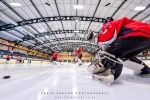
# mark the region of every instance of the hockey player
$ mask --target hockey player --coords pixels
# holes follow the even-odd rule
[[[17,56],[16,60],[16,64],[22,63],[21,62],[21,58],[22,60],[21,56]]]
[[[82,48],[77,48],[75,52],[75,53],[78,57],[78,64],[81,65],[83,64],[82,59],[81,61],[82,57]]]
[[[150,47],[150,25],[147,24],[142,22],[130,19],[126,17],[123,18],[118,20],[113,21],[113,20],[111,17],[108,22],[104,23],[101,34],[96,35],[92,30],[88,35],[88,40],[94,40],[94,42],[100,44],[98,45],[108,44],[109,46],[104,52],[100,54],[100,60],[94,63],[94,65],[90,65],[88,68],[88,69],[94,76],[96,78],[102,81],[102,82],[111,84],[116,79],[120,76],[122,69],[122,64],[124,68],[125,67],[132,69],[136,75],[139,74],[149,74],[150,72],[150,68],[145,64],[141,61],[135,57],[137,55],[143,51],[149,49]],[[95,72],[95,66],[98,65],[98,71],[96,70]],[[105,56],[105,59],[101,59],[101,58]],[[104,68],[100,67],[103,66]]]
[[[54,65],[57,65],[56,60],[57,62],[58,56],[58,51],[56,51],[52,56],[52,60]]]
[[[6,57],[6,64],[8,64],[9,60],[10,60],[11,56],[9,53]]]

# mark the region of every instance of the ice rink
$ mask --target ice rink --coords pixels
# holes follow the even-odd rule
[[[59,65],[61,64],[55,65],[50,64],[36,65],[31,65],[29,66],[25,64],[23,65],[9,65],[11,64],[5,65],[0,65],[0,100],[150,100],[150,77],[149,75],[145,76],[136,76],[132,75],[132,71],[128,69],[124,68],[121,76],[110,86],[103,84],[96,80],[92,79],[90,74],[86,69],[89,64],[86,63],[81,66],[79,66],[76,64],[67,64]],[[9,75],[12,77],[8,79],[3,79],[4,75]]]

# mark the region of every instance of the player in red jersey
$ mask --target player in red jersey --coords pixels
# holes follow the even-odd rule
[[[57,62],[58,56],[58,51],[56,51],[52,56],[52,60],[54,65],[57,65],[56,60]]]
[[[94,76],[103,81],[108,81],[106,82],[111,83],[120,76],[122,70],[122,66],[125,67],[127,67],[133,70],[134,72],[134,74],[149,74],[150,72],[150,68],[140,60],[135,57],[137,55],[143,51],[149,49],[150,47],[150,26],[149,24],[134,20],[125,17],[118,20],[113,21],[113,19],[109,17],[109,21],[103,24],[102,30],[98,35],[93,32],[95,31],[90,31],[87,38],[89,41],[94,40],[94,42],[99,44],[100,45],[106,44],[110,46],[105,49],[105,53],[102,53],[101,57],[107,57],[101,61],[98,61],[105,66],[105,71],[103,68],[103,72],[97,71],[99,72],[94,73],[93,72]],[[87,69],[91,72],[91,66]],[[113,58],[111,60],[106,58]],[[100,65],[99,65],[100,67],[102,66]]]
[[[6,64],[8,64],[9,60],[10,60],[11,56],[10,54],[7,54],[6,59]]]
[[[75,52],[75,53],[78,57],[78,64],[81,65],[83,64],[82,59],[82,48],[77,48]]]

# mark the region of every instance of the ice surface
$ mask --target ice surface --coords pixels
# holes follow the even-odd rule
[[[78,64],[67,64],[59,65],[61,64],[55,65],[50,64],[40,65],[31,65],[29,66],[25,64],[23,65],[13,65],[7,64],[9,65],[0,65],[0,100],[150,100],[150,75],[142,76],[138,76],[132,75],[133,71],[125,68],[124,68],[121,76],[110,86],[103,84],[96,80],[93,80],[90,73],[88,72],[86,68],[89,64],[84,64],[81,66],[76,65]],[[7,79],[3,79],[3,76],[5,76],[10,74],[11,78]]]

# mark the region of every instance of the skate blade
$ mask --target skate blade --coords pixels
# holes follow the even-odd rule
[[[97,75],[94,74],[94,79],[96,79],[102,83],[108,85],[109,87],[112,83],[111,84],[110,79],[109,81],[106,77]]]

